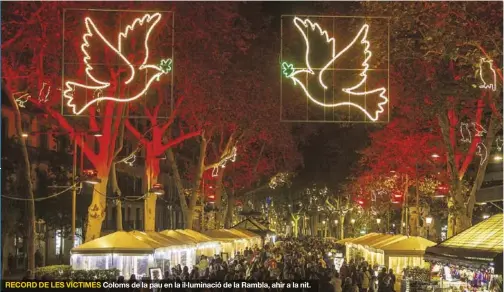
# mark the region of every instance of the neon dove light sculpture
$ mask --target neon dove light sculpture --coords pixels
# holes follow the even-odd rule
[[[141,18],[136,18],[133,23],[127,26],[124,31],[118,34],[118,42],[116,47],[104,37],[91,18],[87,17],[85,19],[86,32],[83,36],[82,41],[81,50],[84,55],[83,61],[86,65],[85,71],[87,78],[92,81],[95,85],[88,85],[72,81],[65,82],[65,88],[63,95],[67,100],[67,106],[69,106],[74,114],[79,115],[86,110],[89,106],[100,101],[130,102],[136,100],[146,93],[154,81],[159,81],[161,76],[168,73],[172,70],[172,59],[162,59],[159,65],[148,64],[149,54],[149,38],[153,30],[162,18],[160,13],[146,14]],[[127,65],[129,75],[123,85],[129,85],[134,79],[137,74],[145,74],[145,70],[150,69],[156,72],[147,81],[144,88],[138,92],[135,92],[127,96],[116,97],[112,96],[100,96],[86,103],[82,108],[78,109],[74,102],[74,93],[76,88],[82,88],[88,90],[105,90],[111,86],[109,80],[99,80],[93,76],[93,66],[89,63],[93,58],[88,51],[90,47],[89,40],[91,38],[101,41],[101,43],[117,54],[120,60]],[[137,68],[122,54],[122,45],[123,41],[128,40],[129,32],[133,31],[138,28],[149,25],[144,41],[145,53],[142,64]]]
[[[372,55],[371,51],[369,50],[370,44],[367,37],[370,25],[364,24],[355,37],[347,46],[338,52],[336,52],[335,42],[335,38],[329,36],[327,31],[322,29],[320,25],[308,19],[303,20],[298,17],[294,17],[294,24],[301,34],[305,42],[306,49],[305,60],[306,69],[296,70],[293,65],[286,62],[282,62],[282,72],[285,77],[293,80],[295,85],[299,85],[309,99],[316,104],[325,107],[335,108],[341,106],[352,106],[357,108],[363,112],[370,120],[377,121],[380,114],[384,112],[383,106],[388,103],[388,99],[386,95],[386,89],[382,87],[370,90],[366,90],[363,88],[367,80],[367,72],[369,68],[368,62]],[[352,102],[341,102],[330,104],[321,102],[316,99],[302,82],[302,78],[298,75],[303,73],[311,75],[315,75],[309,60],[311,52],[309,39],[306,31],[308,28],[312,32],[316,32],[325,37],[326,43],[330,45],[332,50],[332,57],[319,73],[318,78],[318,84],[326,91],[328,88],[323,80],[324,73],[330,66],[348,50],[358,42],[364,47],[364,60],[362,64],[362,71],[359,75],[362,79],[355,85],[351,87],[341,89],[341,91],[350,95],[359,96],[377,94],[382,99],[377,103],[378,109],[373,113],[371,113],[361,106]]]

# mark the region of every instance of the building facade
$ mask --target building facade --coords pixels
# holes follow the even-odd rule
[[[38,176],[35,171],[41,164],[46,163],[45,158],[52,155],[62,155],[71,156],[71,142],[67,136],[63,139],[54,139],[57,135],[62,136],[40,121],[36,115],[22,110],[23,120],[22,125],[25,139],[29,154],[32,171],[32,178]],[[137,157],[137,163],[131,166],[123,164],[117,166],[117,172],[118,184],[123,196],[127,198],[122,204],[122,223],[124,230],[144,230],[144,204],[142,198],[147,188],[145,182],[142,157]],[[72,237],[67,227],[49,226],[42,219],[38,219],[36,225],[36,248],[42,256],[42,265],[69,264],[71,248],[82,243],[85,218],[77,218],[76,227],[76,240],[72,243]],[[183,228],[183,217],[178,202],[178,194],[168,175],[163,173],[159,179],[165,187],[165,195],[160,197],[157,201],[156,216],[156,230]],[[21,233],[3,238],[2,252],[4,265],[4,270],[15,261],[14,269],[24,270],[26,266],[26,238]],[[2,122],[2,140],[6,141],[16,136],[14,113],[13,109],[7,104],[3,104],[1,112]],[[117,231],[117,204],[112,200],[107,200],[106,218],[102,226],[102,235]],[[121,155],[127,156],[134,148],[130,141],[126,141]],[[92,189],[84,187],[80,195],[86,196],[90,198]],[[96,143],[96,138],[90,135],[90,143]],[[114,196],[110,186],[107,196]],[[9,155],[3,151],[2,157]],[[44,197],[53,194],[48,192]],[[72,209],[69,205],[67,211]],[[71,191],[67,191],[70,197]],[[15,260],[9,260],[12,256]]]

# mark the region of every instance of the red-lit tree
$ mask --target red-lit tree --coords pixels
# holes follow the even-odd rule
[[[146,106],[144,110],[147,117],[149,127],[146,132],[142,133],[132,124],[130,120],[125,120],[125,126],[134,136],[140,143],[145,152],[145,164],[144,169],[147,182],[147,194],[145,198],[145,208],[144,213],[145,217],[144,224],[145,231],[155,231],[156,206],[157,196],[155,193],[151,193],[149,189],[158,183],[158,177],[160,173],[160,161],[164,156],[168,148],[173,147],[186,140],[200,135],[201,133],[198,129],[188,133],[180,133],[175,139],[168,139],[169,129],[173,124],[177,115],[177,110],[183,102],[184,97],[180,97],[175,108],[171,113],[168,119],[161,121],[159,116],[162,105],[169,107],[160,100],[151,111]],[[158,92],[159,96],[162,93]]]
[[[502,6],[496,3],[457,2],[441,3],[406,3],[392,2],[385,5],[378,5],[374,3],[366,3],[363,8],[366,14],[387,15],[394,16],[390,22],[394,28],[390,36],[390,46],[394,71],[400,73],[402,86],[401,98],[402,112],[417,112],[437,126],[432,128],[441,133],[445,153],[440,155],[440,160],[447,161],[450,186],[448,236],[457,234],[471,225],[476,191],[481,185],[489,159],[475,159],[478,147],[490,150],[496,134],[502,127],[502,98],[499,89],[502,83],[502,70],[496,65],[501,63],[502,53],[495,39],[502,38]],[[496,74],[496,90],[480,88],[484,81],[479,78],[478,66],[481,58],[493,60],[492,68]],[[484,127],[487,131],[485,137],[475,136],[469,144],[461,143],[459,131],[462,122],[475,123]],[[477,174],[473,177],[468,176],[468,170],[473,165]],[[470,182],[470,192],[463,192],[464,182]],[[485,73],[486,82],[493,84],[493,80]],[[490,68],[485,69],[490,73]]]
[[[109,174],[115,159],[122,146],[122,122],[131,108],[124,103],[110,102],[94,103],[86,112],[82,118],[71,118],[61,113],[61,92],[67,89],[62,82],[62,32],[64,32],[66,58],[79,65],[65,68],[65,80],[72,79],[84,84],[86,65],[80,61],[84,56],[82,51],[83,47],[91,59],[103,64],[115,64],[118,54],[106,46],[103,41],[97,38],[97,32],[87,38],[88,46],[81,47],[85,27],[79,15],[65,19],[65,31],[61,17],[64,8],[88,8],[85,3],[42,2],[44,3],[11,3],[9,9],[9,13],[3,14],[2,57],[2,68],[6,85],[13,92],[27,92],[32,98],[24,97],[28,105],[41,109],[50,120],[57,123],[59,129],[54,130],[67,132],[81,149],[87,159],[96,171],[101,182],[94,186],[93,198],[89,208],[85,240],[89,241],[100,236],[101,226],[105,216],[107,189]],[[110,85],[100,93],[111,96],[124,96],[145,86],[145,82],[136,79],[128,86],[123,86],[117,81],[127,73],[124,66],[109,66],[93,67],[93,73],[99,79],[109,81]],[[135,41],[140,37],[145,37],[146,33],[137,35],[136,31],[121,39],[123,52],[133,65],[139,65],[146,53],[143,44]],[[142,15],[111,13],[110,18],[114,20],[105,25],[101,17],[94,17],[94,22],[107,39],[117,40],[117,24],[121,16],[125,22]],[[73,99],[80,107],[87,96],[96,96],[97,91],[82,90],[78,87],[74,87]],[[129,4],[115,2],[113,9],[131,8]],[[102,135],[87,139],[85,133],[91,131]],[[93,8],[111,8],[110,4],[95,4]],[[148,26],[141,24],[143,30]],[[139,60],[133,60],[140,55]]]

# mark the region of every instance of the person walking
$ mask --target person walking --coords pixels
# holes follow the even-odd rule
[[[364,266],[362,269],[360,279],[361,277],[361,292],[368,292],[370,287],[370,282],[371,284],[372,277],[368,269]]]

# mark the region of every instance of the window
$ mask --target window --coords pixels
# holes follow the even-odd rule
[[[138,196],[142,195],[143,191],[142,190],[142,178],[136,177],[134,181],[134,184],[133,188],[135,195],[139,195]]]
[[[55,235],[55,253],[56,255],[60,255],[62,252],[64,248],[64,243],[62,235],[62,231],[61,229],[57,229]]]
[[[47,129],[43,128],[42,127],[42,132],[43,133],[39,134],[39,147],[42,149],[47,149],[48,147],[48,138]]]
[[[74,242],[74,247],[81,245],[83,242],[83,235],[82,228],[76,228],[76,234]]]

